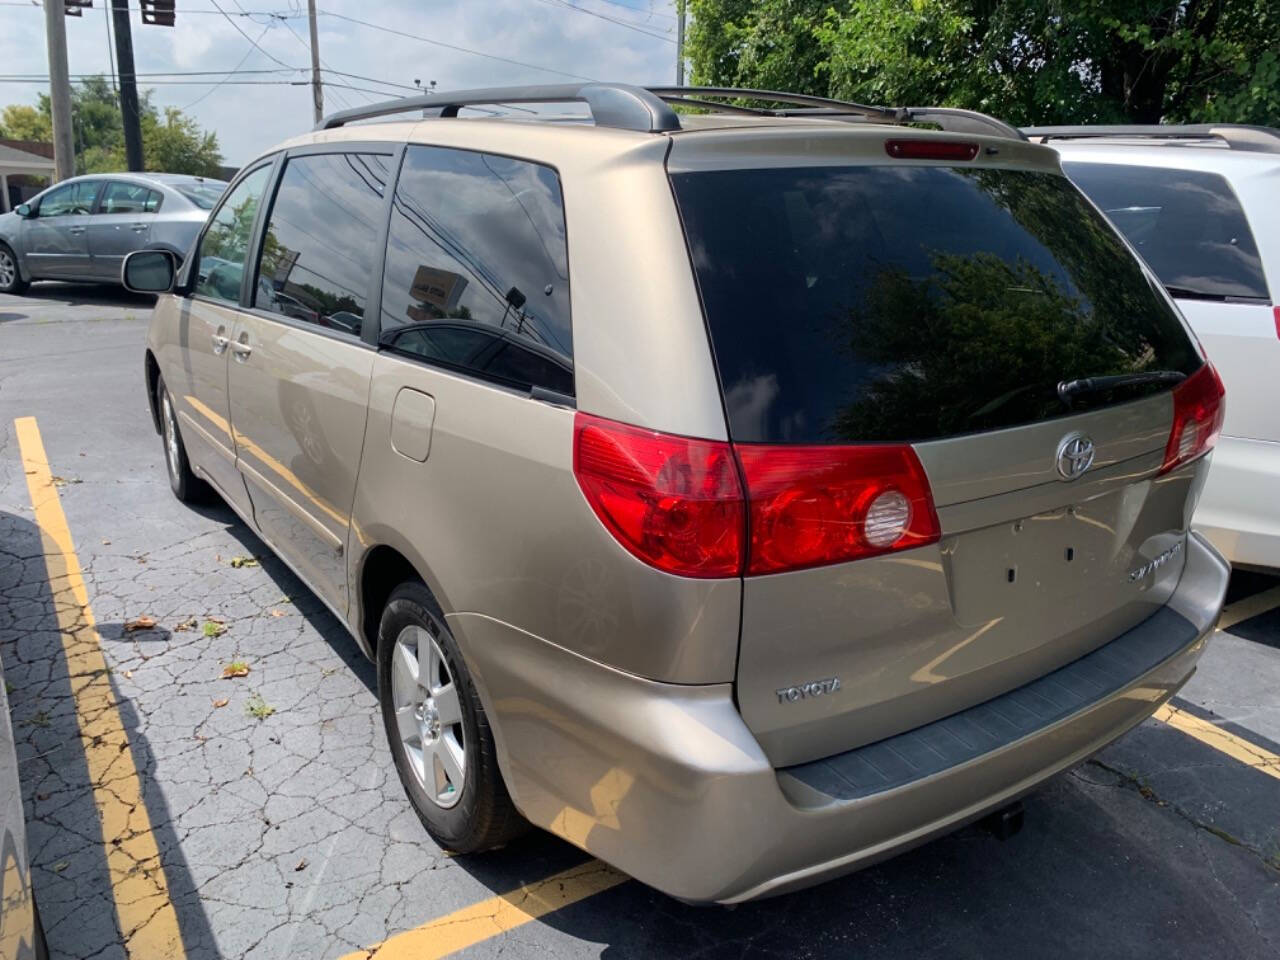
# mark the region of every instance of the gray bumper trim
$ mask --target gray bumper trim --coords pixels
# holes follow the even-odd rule
[[[931,776],[1011,744],[1116,693],[1186,647],[1198,636],[1195,625],[1165,606],[1147,620],[1086,656],[1012,691],[961,712],[907,732],[831,757],[777,771],[784,791],[793,796],[803,791],[787,790],[789,778],[823,795],[823,802],[857,800]]]

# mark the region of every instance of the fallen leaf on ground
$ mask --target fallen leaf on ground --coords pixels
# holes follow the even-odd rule
[[[186,632],[196,628],[199,624],[198,618],[193,617],[177,625],[173,628],[175,632]]]
[[[125,670],[123,673],[124,678],[131,679],[134,673],[130,670]]]
[[[286,616],[286,614],[284,611],[277,609],[272,609],[269,613],[270,616],[274,618],[278,618]]]
[[[111,544],[111,540],[103,538],[101,542],[104,545],[109,545]]]
[[[219,622],[210,620],[205,622],[203,626],[203,635],[210,638],[219,636],[226,632],[226,627]]]
[[[212,615],[206,615],[205,619],[214,623],[221,624],[225,624],[226,620],[224,617]]]
[[[64,478],[54,474],[51,478],[52,483],[56,486],[61,487],[70,484],[78,484],[82,482],[82,480],[78,478]]]
[[[228,704],[229,700],[228,698],[220,698],[213,701],[213,706],[216,708],[220,708],[224,707]]]
[[[249,672],[249,668],[248,664],[241,661],[235,661],[223,667],[221,677],[224,679],[235,678],[247,676]]]
[[[260,565],[258,560],[253,557],[237,556],[230,559],[230,564],[233,568],[252,567],[256,567]]]
[[[306,858],[303,858],[295,865],[294,870],[295,872],[299,872],[303,870],[308,866],[308,862]]]
[[[125,632],[129,633],[137,631],[153,629],[156,625],[156,620],[152,617],[144,615],[128,621],[124,625]]]
[[[56,873],[60,873],[66,870],[69,866],[69,862],[65,860],[61,860],[54,864],[52,869]]]
[[[291,598],[287,595],[283,595],[275,602],[283,604],[291,604],[292,602]]]

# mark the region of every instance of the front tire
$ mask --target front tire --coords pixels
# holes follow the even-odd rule
[[[0,242],[0,293],[15,295],[21,295],[27,288],[30,283],[22,278],[15,253],[8,245]]]
[[[192,471],[178,426],[174,404],[162,376],[158,376],[156,384],[156,402],[160,415],[162,439],[164,444],[165,462],[171,490],[179,501],[186,503],[198,501],[204,486]]]
[[[443,848],[456,853],[471,853],[499,847],[528,828],[514,807],[498,767],[493,736],[475,686],[440,609],[425,586],[412,581],[395,588],[384,610],[379,627],[377,654],[378,687],[381,710],[396,771],[415,810],[431,837]]]

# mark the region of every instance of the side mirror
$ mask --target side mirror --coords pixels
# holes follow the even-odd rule
[[[22,218],[30,218],[35,215],[32,208],[29,203],[22,203],[15,207],[13,212]]]
[[[169,292],[173,289],[177,268],[176,258],[169,252],[162,250],[142,250],[132,252],[125,257],[122,267],[122,282],[125,288],[131,292],[160,294]]]

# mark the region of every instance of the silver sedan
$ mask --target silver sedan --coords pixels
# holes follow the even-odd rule
[[[188,175],[157,173],[85,175],[62,181],[0,218],[0,293],[20,293],[34,280],[53,280],[119,283],[123,256],[138,249],[165,249],[182,259],[227,183]]]

